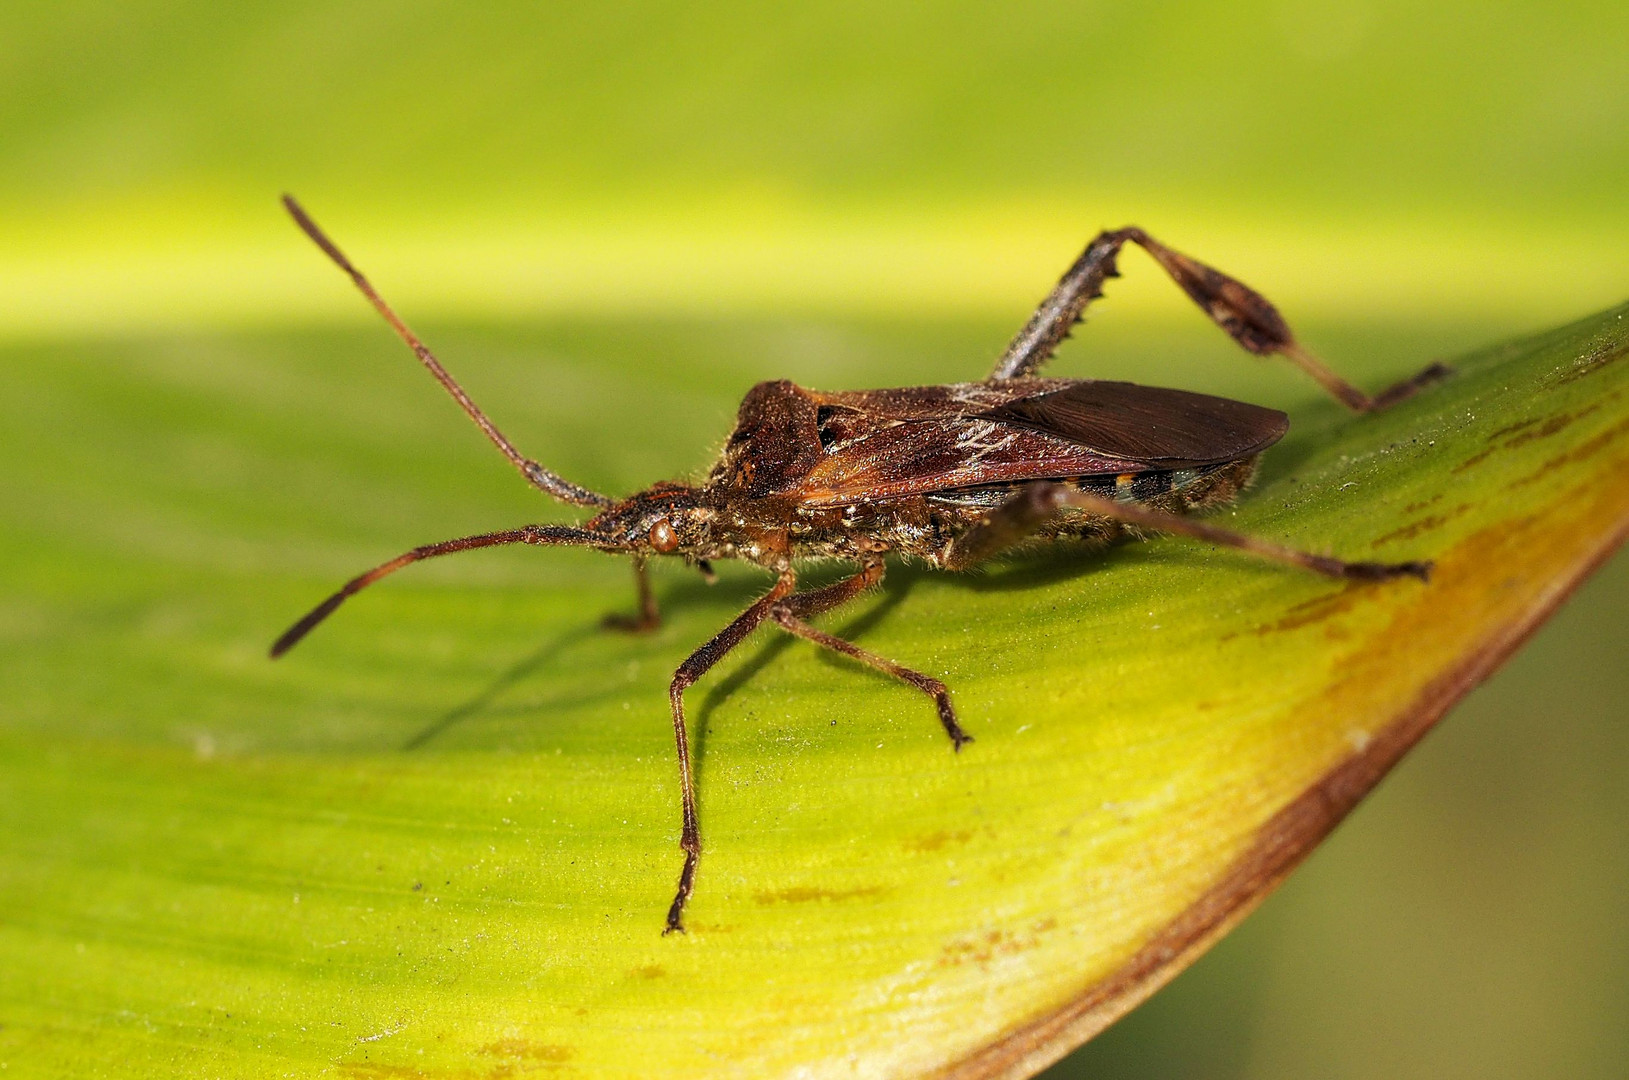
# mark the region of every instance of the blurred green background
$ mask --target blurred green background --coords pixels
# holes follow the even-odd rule
[[[96,515],[170,541],[178,562],[344,572],[417,532],[423,498],[487,527],[527,502],[493,469],[492,500],[435,472],[440,443],[407,446],[395,490],[334,495],[336,555],[282,551],[276,477],[235,495],[227,472],[181,458],[147,487],[81,484],[88,453],[120,454],[123,436],[198,424],[227,349],[297,354],[302,340],[375,342],[370,312],[289,227],[274,199],[294,190],[463,373],[492,371],[520,430],[535,394],[580,456],[550,461],[578,480],[621,490],[700,465],[746,384],[779,375],[831,385],[974,377],[1096,228],[1134,222],[1268,291],[1310,340],[1352,371],[1392,371],[1606,307],[1629,296],[1629,10],[1622,3],[1101,3],[746,4],[86,3],[0,6],[0,422],[6,447],[3,651],[17,686],[53,631],[39,608],[55,566],[34,556],[81,537]],[[1629,566],[1620,556],[1499,676],[1462,706],[1264,909],[1170,989],[1055,1070],[1062,1076],[1621,1076],[1629,1067],[1629,675],[1623,669]],[[1108,303],[1062,358],[1067,373],[1119,375],[1287,402],[1305,400],[1289,375],[1238,358],[1137,255]],[[629,414],[672,426],[674,448],[646,437],[619,461],[591,460],[582,432],[618,422],[614,404],[578,392],[591,366],[626,388]],[[434,391],[404,357],[380,382],[381,406]],[[51,722],[37,692],[0,710],[20,727]],[[232,448],[236,422],[218,414],[215,450]],[[549,356],[546,383],[526,366],[530,349]],[[674,386],[669,375],[699,369],[717,377]],[[143,359],[121,381],[125,342]],[[479,461],[473,439],[444,452]]]

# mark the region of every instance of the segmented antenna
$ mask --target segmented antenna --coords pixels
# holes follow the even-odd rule
[[[596,546],[605,542],[605,538],[595,533],[566,526],[530,525],[516,529],[461,538],[415,548],[354,578],[291,626],[271,647],[270,656],[275,659],[285,653],[336,610],[345,600],[370,584],[416,561],[472,549],[511,544]]]
[[[613,505],[614,500],[568,481],[521,454],[476,405],[431,352],[394,312],[365,277],[309,216],[292,196],[285,194],[282,198],[283,205],[299,227],[345,273],[424,365],[495,445],[535,487],[558,499],[575,505],[604,507]]]

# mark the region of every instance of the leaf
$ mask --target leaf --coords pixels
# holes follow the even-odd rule
[[[676,572],[658,582],[669,622],[645,639],[600,633],[598,615],[630,604],[625,568],[585,552],[490,552],[415,569],[359,599],[281,663],[263,659],[271,637],[340,579],[413,543],[515,523],[537,507],[388,342],[349,332],[14,348],[5,435],[0,770],[0,1061],[52,1073],[406,1076],[823,1074],[1021,1076],[1062,1055],[1162,984],[1258,902],[1465,690],[1485,675],[1623,538],[1629,507],[1629,307],[1459,361],[1453,381],[1382,416],[1348,419],[1322,403],[1291,409],[1296,427],[1228,525],[1353,558],[1436,560],[1432,582],[1349,587],[1170,539],[1087,558],[1063,551],[959,578],[896,568],[885,591],[822,624],[948,682],[976,743],[955,756],[919,695],[764,633],[691,692],[705,852],[686,937],[658,933],[678,868],[676,786],[664,692],[672,666],[763,586],[751,573],[731,572],[715,590]],[[729,393],[763,376],[763,331],[709,329],[691,355],[682,332],[647,329],[647,338],[441,336],[443,355],[498,358],[471,387],[526,445],[572,479],[621,490],[671,470],[675,446],[703,447],[726,430]],[[826,385],[883,381],[868,347],[836,339]],[[920,343],[895,371],[924,372],[937,343]]]

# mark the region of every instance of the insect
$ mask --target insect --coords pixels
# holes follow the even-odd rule
[[[1159,243],[1136,227],[1103,232],[1087,246],[982,381],[898,389],[820,393],[783,381],[762,382],[748,391],[721,457],[699,484],[661,482],[619,501],[570,482],[518,452],[296,201],[285,195],[283,203],[301,229],[340,267],[498,449],[543,493],[594,513],[580,525],[538,524],[420,546],[354,578],[293,625],[270,649],[279,657],[356,592],[413,562],[478,548],[515,544],[582,546],[631,556],[638,597],[637,615],[606,620],[627,630],[649,630],[660,622],[645,563],[653,556],[677,556],[710,577],[715,559],[743,559],[775,575],[770,589],[678,666],[669,688],[680,778],[683,864],[663,932],[682,931],[684,907],[693,890],[701,845],[684,705],[684,691],[765,622],[901,680],[928,695],[955,750],[969,742],[944,683],[819,629],[807,620],[852,600],[881,581],[889,552],[945,570],[963,570],[1024,544],[1070,539],[1107,542],[1151,532],[1180,534],[1339,578],[1378,581],[1406,575],[1427,579],[1429,562],[1350,562],[1293,549],[1184,516],[1231,500],[1250,481],[1258,455],[1284,435],[1289,419],[1275,410],[1206,395],[1121,382],[1041,378],[1037,373],[1116,270],[1116,258],[1127,242],[1143,247],[1222,329],[1251,354],[1286,356],[1353,411],[1373,411],[1402,400],[1450,373],[1437,364],[1371,398],[1301,347],[1274,306],[1244,284]],[[856,571],[833,584],[798,593],[797,563],[809,558],[844,561]]]

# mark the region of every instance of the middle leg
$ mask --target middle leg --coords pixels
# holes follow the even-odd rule
[[[974,739],[959,724],[945,684],[812,626],[804,619],[843,604],[880,582],[884,573],[884,564],[879,561],[865,566],[859,574],[824,588],[788,597],[771,609],[770,618],[787,631],[823,647],[866,664],[927,694],[934,702],[942,725],[956,750]]]
[[[670,700],[681,779],[682,828],[680,845],[685,855],[679,883],[667,917],[664,935],[676,931],[683,932],[682,917],[683,909],[692,891],[700,847],[693,775],[683,701],[684,691],[741,642],[766,619],[777,603],[790,594],[795,586],[795,576],[790,570],[781,575],[768,593],[755,602],[709,641],[692,653],[677,669],[670,685]]]

